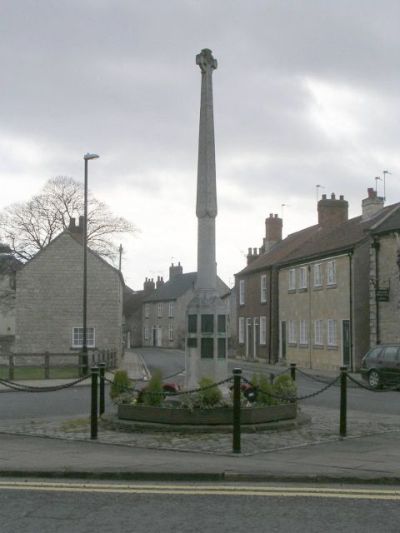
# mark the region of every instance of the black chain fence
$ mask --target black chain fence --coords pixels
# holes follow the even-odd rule
[[[0,384],[6,387],[15,391],[26,392],[54,392],[60,390],[69,388],[74,386],[90,378],[90,376],[85,376],[78,379],[67,383],[55,386],[42,387],[38,386],[39,387],[28,385],[23,384],[20,382],[12,382],[14,381],[0,379]]]

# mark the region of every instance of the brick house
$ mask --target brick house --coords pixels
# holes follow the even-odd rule
[[[397,308],[400,292],[397,261],[398,247],[397,233],[400,229],[399,204],[383,207],[383,199],[378,197],[373,189],[369,189],[367,198],[362,201],[362,216],[348,219],[348,204],[342,196],[338,199],[333,195],[327,199],[325,194],[318,203],[318,224],[289,235],[286,239],[274,243],[269,251],[249,251],[248,266],[236,275],[236,283],[239,288],[238,319],[240,354],[248,358],[263,357],[272,363],[280,359],[287,362],[294,362],[304,367],[338,369],[343,363],[356,370],[364,353],[376,342],[393,342],[399,339],[398,323],[399,313]],[[269,234],[267,222],[266,241]]]
[[[79,226],[75,226],[75,222],[72,218],[70,227],[54,239],[48,246],[27,262],[17,274],[16,307],[16,353],[65,353],[78,351],[82,345],[82,336],[83,253],[82,240],[83,220],[81,216]],[[96,349],[116,350],[117,354],[121,355],[122,349],[123,294],[124,284],[121,273],[89,248],[87,256],[88,273],[87,282],[87,337],[89,350]]]
[[[169,269],[169,279],[165,282],[161,276],[157,278],[155,291],[149,296],[143,300],[142,320],[143,326],[143,346],[157,346],[167,348],[176,348],[183,349],[184,345],[186,326],[186,311],[188,303],[193,299],[197,272],[185,273],[179,262],[177,266],[172,264]],[[229,298],[230,290],[224,282],[218,278],[218,292],[222,298]]]
[[[282,219],[271,213],[265,221],[265,236],[261,248],[249,248],[246,267],[235,275],[236,308],[237,320],[237,352],[240,356],[250,359],[264,359],[272,364],[279,359],[278,291],[278,263],[290,252],[300,246],[310,235],[314,228],[308,228],[290,235],[282,241]]]

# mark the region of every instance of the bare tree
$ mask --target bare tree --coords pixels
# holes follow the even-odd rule
[[[69,227],[70,218],[77,218],[83,214],[84,194],[83,186],[70,177],[59,176],[48,180],[41,193],[25,203],[19,203],[8,206],[0,214],[0,238],[9,245],[15,257],[24,261],[28,260],[45,247],[59,234]],[[118,248],[114,240],[118,234],[133,233],[137,231],[133,224],[122,217],[118,217],[113,215],[107,205],[88,194],[88,244],[91,249],[104,257],[115,259],[118,255]]]

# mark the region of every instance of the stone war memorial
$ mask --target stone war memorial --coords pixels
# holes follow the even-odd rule
[[[215,227],[217,211],[216,172],[213,109],[212,73],[218,67],[210,49],[204,49],[195,58],[201,72],[201,95],[198,158],[196,213],[198,221],[197,256],[197,274],[193,297],[186,309],[185,360],[186,372],[184,390],[169,394],[162,387],[161,374],[152,384],[153,376],[148,386],[141,390],[137,398],[118,399],[118,416],[117,429],[133,431],[137,428],[166,431],[231,431],[234,410],[231,380],[228,375],[228,347],[229,327],[227,303],[220,298],[217,288],[216,239]],[[243,408],[240,407],[241,393],[238,389],[236,405],[241,412],[240,423],[247,432],[271,428],[271,423],[296,419],[297,405],[291,401],[278,402],[261,391],[256,402],[255,394],[252,404],[243,397]],[[211,384],[204,386],[204,381]]]
[[[227,361],[228,311],[226,304],[221,299],[217,291],[217,275],[215,226],[217,210],[216,174],[213,105],[212,75],[217,66],[217,62],[210,49],[204,49],[195,57],[201,71],[201,94],[198,159],[196,214],[198,221],[197,278],[194,296],[187,309],[186,354],[186,389],[195,388],[202,377],[208,377],[217,382],[226,378],[228,372]]]

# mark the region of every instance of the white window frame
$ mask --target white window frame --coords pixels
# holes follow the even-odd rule
[[[288,343],[293,344],[297,344],[297,334],[296,321],[294,320],[289,320],[288,323]]]
[[[174,328],[172,324],[170,324],[169,327],[169,341],[173,341],[174,339]]]
[[[150,306],[147,302],[144,307],[144,314],[145,318],[149,318],[150,314]]]
[[[307,266],[301,266],[299,270],[299,288],[302,289],[306,289],[308,286],[308,270]]]
[[[308,322],[305,320],[300,320],[299,323],[299,344],[304,345],[308,345]]]
[[[169,302],[168,309],[168,316],[169,318],[173,318],[174,316],[174,311],[175,309],[174,302]]]
[[[329,286],[336,285],[336,262],[337,261],[333,260],[327,262],[327,268],[326,266],[327,272],[327,285]]]
[[[73,327],[72,332],[72,348],[83,348],[83,327]],[[95,327],[86,327],[87,333],[86,344],[88,348],[95,348]]]
[[[317,345],[322,346],[324,345],[323,336],[323,320],[319,319],[318,319],[314,321],[314,344]]]
[[[260,345],[266,345],[267,329],[267,317],[265,316],[260,316],[260,342],[259,340]]]
[[[147,341],[149,340],[149,329],[146,325],[144,328],[144,340]]]
[[[244,305],[245,303],[245,280],[243,279],[242,278],[239,282],[239,305]]]
[[[261,303],[266,303],[267,301],[267,276],[266,274],[262,274],[260,280],[260,299]]]
[[[333,319],[328,319],[327,322],[327,345],[330,346],[335,347],[338,345],[337,338],[337,321]]]
[[[296,290],[296,269],[290,269],[288,272],[288,290]]]
[[[313,271],[314,269],[314,287],[320,287],[323,285],[322,272],[322,264],[320,263],[316,263],[318,264],[314,264]]]
[[[245,340],[245,318],[243,317],[239,317],[238,322],[238,341],[240,344],[244,344]]]
[[[157,304],[157,316],[158,318],[162,318],[163,314],[163,303],[161,302]]]

